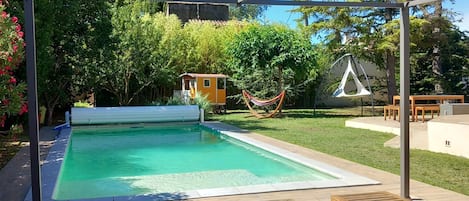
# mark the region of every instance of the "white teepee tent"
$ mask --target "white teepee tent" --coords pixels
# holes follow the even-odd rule
[[[352,66],[351,55],[348,59],[348,64],[341,81],[337,89],[333,92],[332,96],[335,97],[344,97],[363,96],[367,96],[371,94],[371,92],[366,89],[360,81]],[[354,94],[347,94],[345,91],[345,86],[347,82],[348,78],[351,73],[354,82],[356,86],[356,93]]]

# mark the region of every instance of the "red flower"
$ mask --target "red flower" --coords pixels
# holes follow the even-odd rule
[[[11,71],[12,70],[10,66],[5,66],[5,70],[7,71]]]
[[[0,70],[0,75],[3,75],[7,73],[1,69]]]
[[[18,114],[21,115],[27,112],[28,112],[28,107],[26,103],[23,103],[20,110]]]
[[[15,16],[11,18],[11,19],[13,23],[17,23],[18,22],[18,18]]]
[[[14,59],[10,56],[8,56],[7,60],[9,61],[7,62],[12,62],[13,60]]]
[[[5,122],[7,117],[5,113],[0,119],[0,127],[5,127]]]
[[[15,31],[16,29],[16,33],[17,32],[21,31],[21,25],[18,24],[16,27]]]
[[[15,77],[10,77],[9,83],[13,84],[17,84],[15,83],[17,82]]]
[[[4,10],[1,15],[2,18],[5,19],[9,16],[8,15]]]
[[[24,34],[24,32],[20,31],[17,32],[18,37],[23,38]]]
[[[16,53],[18,49],[18,47],[19,46],[15,45],[13,47],[13,52]]]
[[[4,99],[4,100],[0,102],[4,103],[2,104],[6,106],[9,105],[9,100],[7,99]]]

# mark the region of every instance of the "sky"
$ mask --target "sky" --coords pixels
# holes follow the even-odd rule
[[[301,15],[294,13],[293,14],[287,11],[293,9],[296,7],[288,6],[270,6],[266,12],[265,12],[263,17],[260,19],[265,22],[275,22],[289,25],[291,28],[295,28],[296,24],[295,19],[298,19]],[[454,23],[463,31],[469,31],[469,0],[455,0],[455,3],[453,4],[446,2],[443,5],[444,8],[448,8],[452,10],[461,14],[460,18],[462,18],[463,22]]]

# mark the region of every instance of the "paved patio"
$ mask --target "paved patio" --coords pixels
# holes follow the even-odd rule
[[[364,193],[378,191],[387,191],[399,195],[400,191],[400,176],[396,175],[366,166],[335,157],[312,150],[301,147],[258,134],[243,131],[248,136],[254,139],[276,146],[312,159],[326,163],[369,178],[381,182],[381,185],[369,185],[363,186],[320,189],[296,190],[274,192],[216,197],[192,199],[198,201],[209,201],[220,200],[233,201],[237,200],[241,201],[329,201],[331,195],[342,194]],[[0,182],[0,200],[17,201],[23,200],[25,194],[29,188],[29,152],[22,150],[15,158],[16,162],[9,163],[7,167],[3,168],[0,172],[1,179]],[[469,200],[469,196],[464,195],[416,181],[411,181],[410,195],[414,200],[443,201],[465,201]],[[49,129],[41,129],[41,139],[46,151],[51,141],[51,136],[54,136],[54,132]],[[241,131],[238,128],[224,124],[213,122],[218,126],[225,130]],[[354,121],[365,122],[373,121],[373,119],[361,118]],[[416,129],[426,124],[419,123],[414,126]],[[391,120],[386,123],[393,124],[397,124]]]
[[[30,157],[29,142],[25,147],[21,148],[15,156],[9,162],[4,168],[0,169],[0,201],[23,201],[30,188],[31,183],[30,168]],[[58,132],[53,130],[52,127],[43,127],[40,131],[40,144],[41,150],[40,155],[42,161],[46,158],[49,148],[53,145],[55,137]]]
[[[377,116],[373,117],[361,117],[346,121],[346,127],[358,128],[371,130],[395,134],[397,136],[385,143],[385,147],[386,146],[397,148],[401,147],[400,146],[400,136],[399,138],[400,130],[400,122],[395,120],[390,119],[386,120],[381,116]],[[428,119],[424,124],[420,121],[416,122],[410,122],[410,128],[409,132],[410,138],[410,148],[417,149],[428,150],[428,140],[427,125]],[[438,116],[434,118],[439,118]]]

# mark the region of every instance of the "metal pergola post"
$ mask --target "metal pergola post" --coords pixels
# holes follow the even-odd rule
[[[26,57],[27,79],[27,90],[28,112],[28,120],[30,143],[30,153],[31,173],[31,177],[32,199],[35,201],[39,201],[42,199],[41,186],[41,177],[40,158],[39,135],[38,109],[36,69],[36,56],[35,39],[34,4],[33,0],[24,0],[25,26]]]
[[[410,179],[409,168],[409,112],[410,78],[410,65],[409,58],[410,54],[409,41],[409,28],[410,24],[409,19],[409,7],[422,4],[426,4],[442,0],[418,0],[402,3],[378,2],[352,2],[308,1],[272,0],[187,0],[178,2],[197,2],[214,3],[237,4],[279,5],[302,6],[346,7],[368,7],[391,8],[399,8],[401,17],[400,22],[400,93],[401,99],[400,110],[401,162],[401,197],[405,198],[409,198],[410,187],[409,184]],[[36,57],[35,42],[34,7],[34,0],[24,0],[26,48],[26,53],[28,101],[28,119],[30,142],[30,151],[32,186],[32,201],[39,201],[42,199],[41,192],[41,178],[39,148],[39,129],[37,105]]]
[[[401,153],[400,157],[401,161],[400,163],[401,185],[401,197],[406,198],[410,198],[410,188],[409,184],[410,180],[410,162],[409,157],[410,153],[409,144],[409,106],[410,84],[410,49],[409,42],[410,44],[409,28],[410,24],[409,17],[409,7],[404,7],[400,9],[400,118],[400,145]]]

